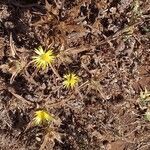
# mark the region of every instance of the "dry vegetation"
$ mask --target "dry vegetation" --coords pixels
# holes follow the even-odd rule
[[[150,4],[149,0],[48,0],[1,0],[0,3],[0,150],[104,150],[150,150],[150,94]],[[48,57],[49,54],[53,55],[50,63],[46,64],[41,68],[41,64],[37,63],[38,59],[34,62],[35,51],[40,45],[47,52],[44,58],[50,61]],[[44,109],[46,113],[37,113],[34,117],[35,112]],[[48,122],[48,124],[42,124],[41,118]],[[36,118],[36,124],[32,123]],[[47,115],[52,114],[52,118]]]

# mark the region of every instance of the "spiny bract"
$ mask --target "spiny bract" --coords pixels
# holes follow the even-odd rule
[[[74,73],[71,73],[64,75],[64,79],[63,83],[64,87],[69,88],[73,88],[77,85],[79,81],[79,77],[75,74]]]
[[[33,61],[35,64],[37,68],[42,68],[44,70],[53,62],[56,56],[54,54],[52,50],[46,50],[48,51],[44,50],[43,49],[41,46],[39,48],[35,49],[35,54],[36,52],[37,56],[34,56],[32,57]]]
[[[143,101],[150,101],[150,93],[145,87],[145,91],[141,91],[140,94],[140,99]]]
[[[37,110],[37,112],[36,110],[34,114],[33,123],[36,125],[41,125],[47,123],[48,123],[54,119],[47,111],[43,110]]]

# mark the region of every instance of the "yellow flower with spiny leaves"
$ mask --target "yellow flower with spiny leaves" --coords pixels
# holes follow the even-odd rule
[[[37,56],[34,56],[32,57],[33,61],[35,64],[37,68],[42,68],[44,70],[49,67],[52,62],[53,64],[53,62],[56,57],[53,52],[52,50],[46,50],[48,51],[44,50],[43,49],[41,46],[36,49],[35,50],[35,54],[36,52]]]
[[[50,115],[47,111],[43,110],[37,110],[36,112],[35,110],[33,121],[34,125],[41,125],[46,124],[52,121],[53,119],[54,121],[54,119],[51,114]]]
[[[64,87],[73,89],[78,83],[80,79],[79,78],[76,74],[72,73],[70,73],[65,75],[64,74],[64,78],[63,76],[64,80],[63,83]]]

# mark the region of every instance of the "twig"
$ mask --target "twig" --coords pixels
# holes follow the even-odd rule
[[[10,33],[10,48],[12,57],[15,57],[16,53],[15,47],[13,41],[12,37],[12,33]]]
[[[21,96],[11,91],[11,89],[7,90],[15,97],[20,100],[24,102],[27,102],[29,104],[34,104],[34,102],[27,100]]]
[[[64,99],[59,101],[60,102],[51,103],[47,103],[49,102],[45,103],[46,106],[55,107],[59,106],[62,105],[60,106],[65,105],[65,103],[73,99],[74,97],[74,95],[71,95],[68,99]]]
[[[51,63],[50,66],[54,74],[60,79],[61,79],[61,78],[57,71],[52,65]]]

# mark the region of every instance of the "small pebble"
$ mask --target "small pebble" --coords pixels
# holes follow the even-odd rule
[[[41,138],[37,137],[36,138],[36,139],[39,143],[41,140]]]

